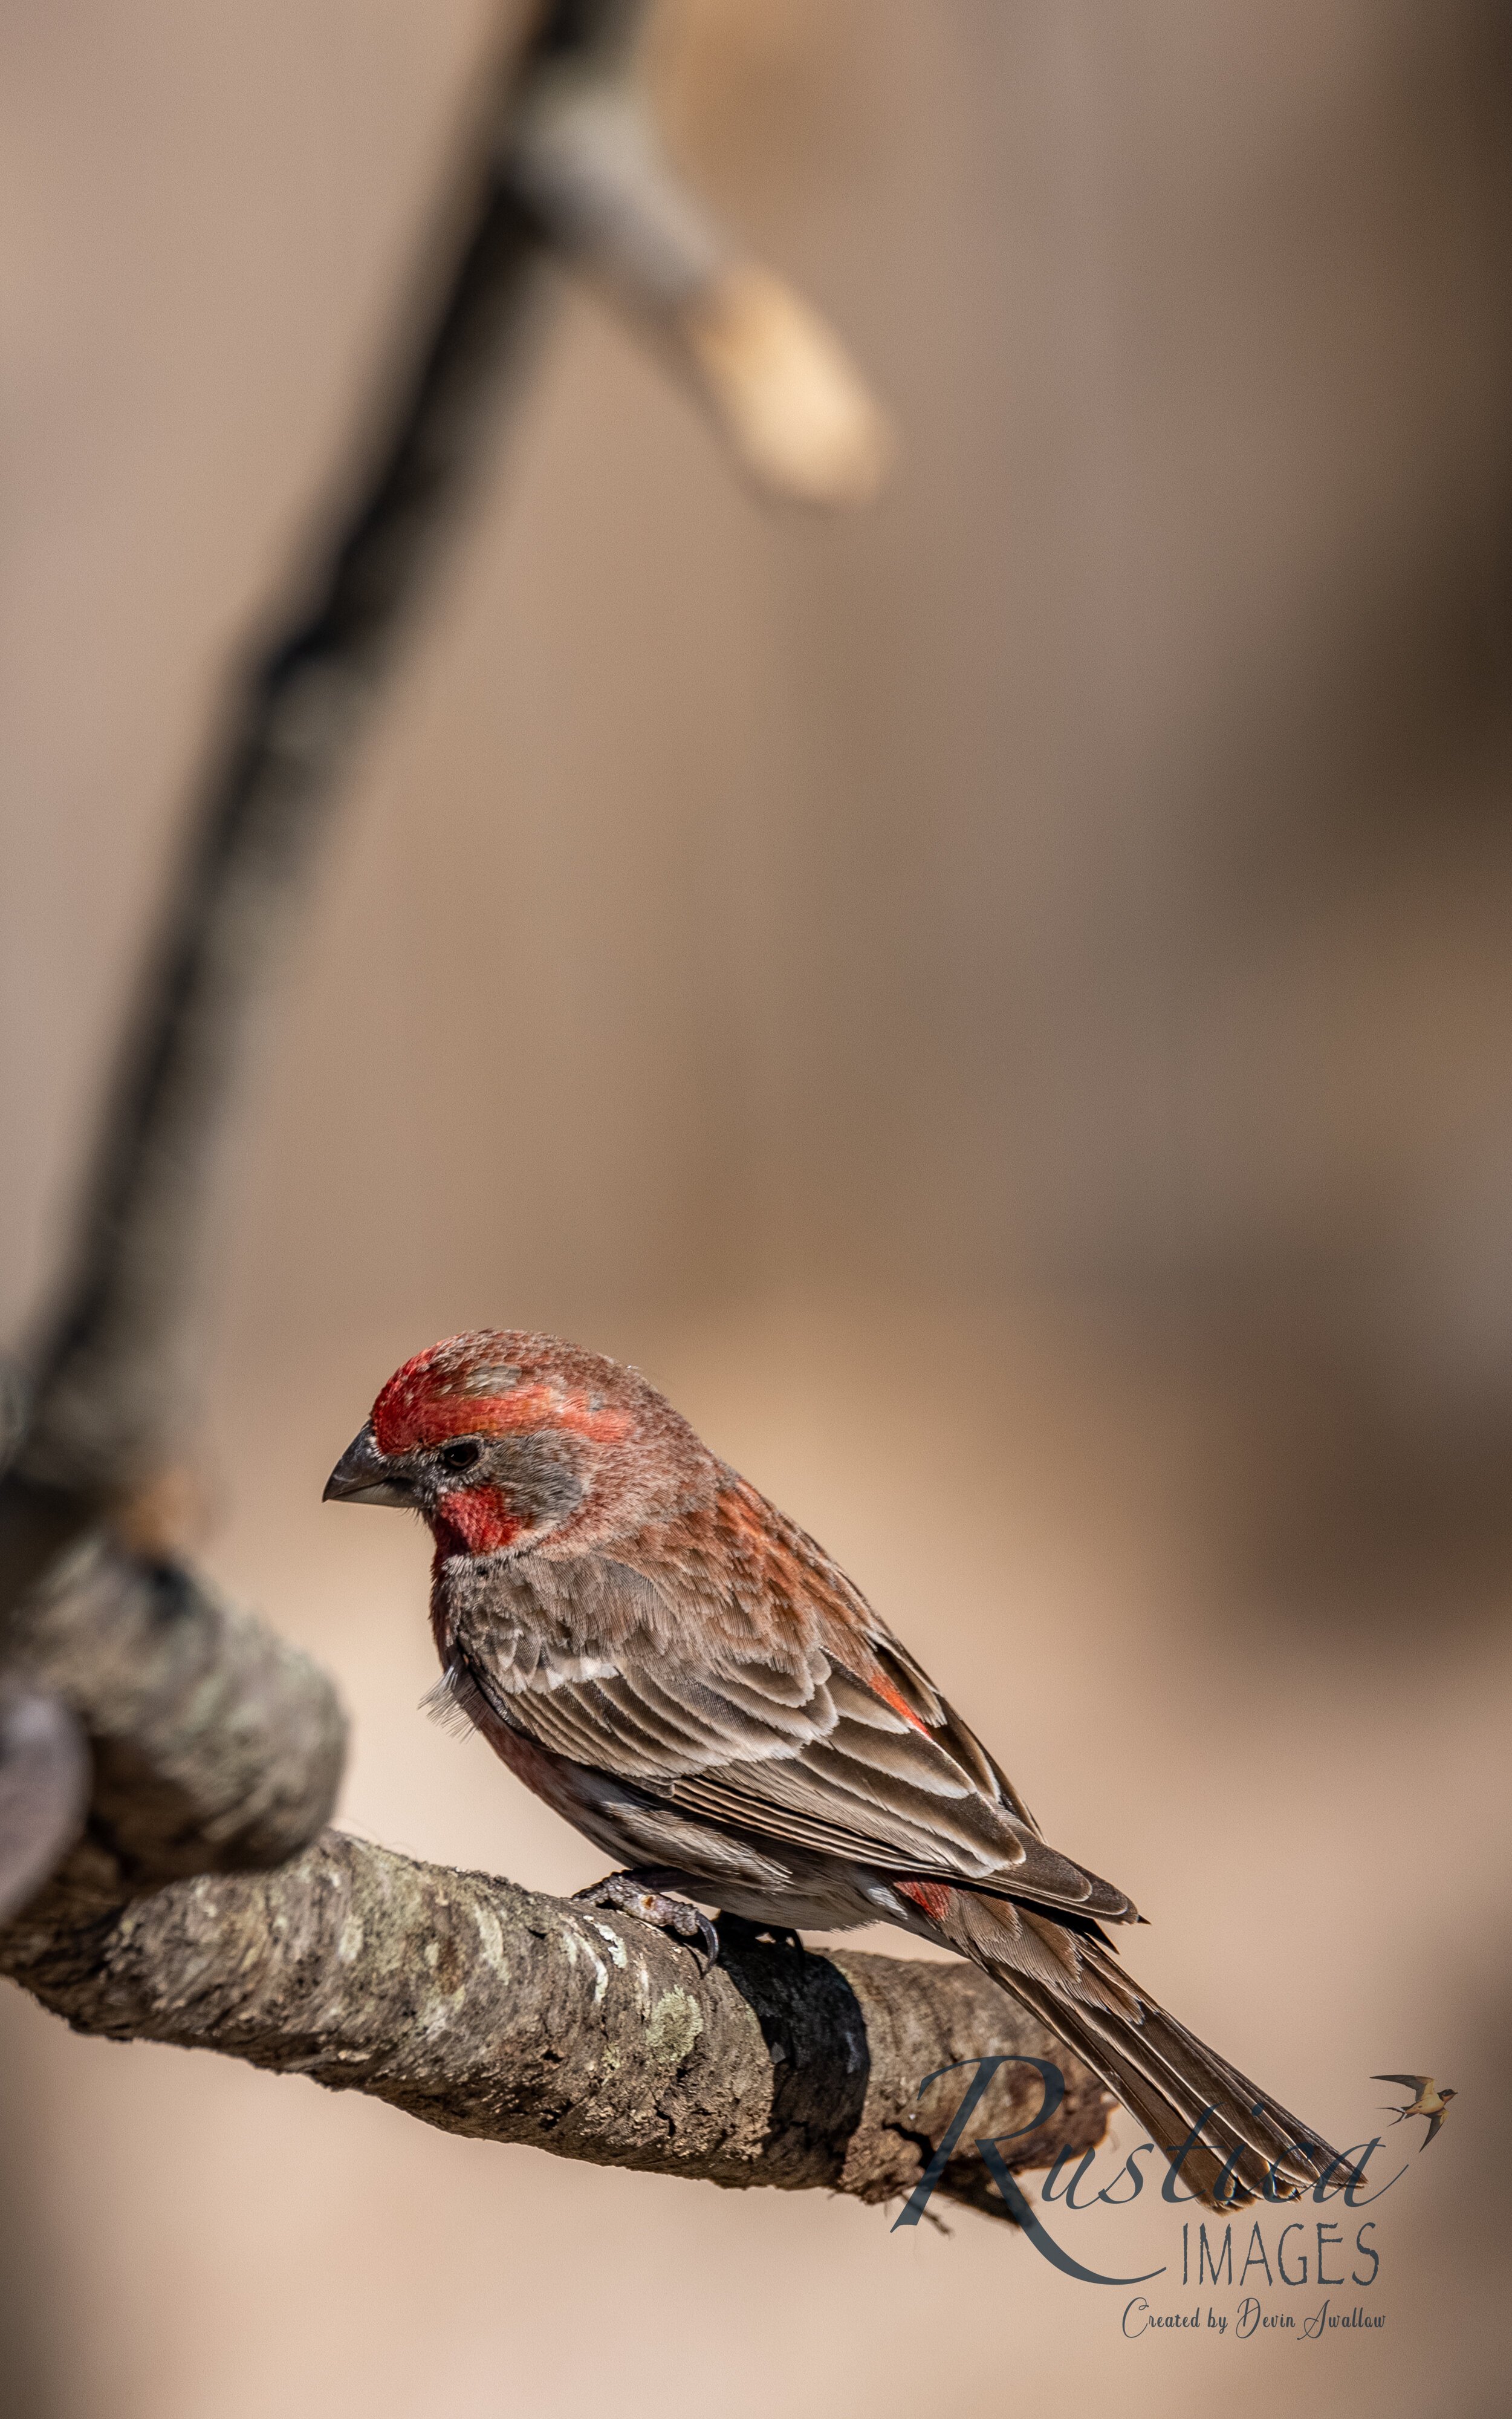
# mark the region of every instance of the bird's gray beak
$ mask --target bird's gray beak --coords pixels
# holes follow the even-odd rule
[[[344,1501],[410,1509],[412,1497],[389,1478],[388,1463],[376,1445],[370,1422],[355,1438],[330,1473],[324,1489],[322,1501]]]

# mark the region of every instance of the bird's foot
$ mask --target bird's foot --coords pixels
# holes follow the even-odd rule
[[[685,1898],[656,1888],[648,1877],[630,1870],[610,1873],[598,1883],[574,1894],[574,1903],[625,1914],[690,1943],[696,1941],[701,1946],[710,1967],[720,1961],[720,1937],[709,1917]]]
[[[744,1949],[767,1942],[778,1948],[799,1955],[806,1954],[800,1934],[791,1927],[757,1922],[723,1910],[716,1918],[717,1929],[722,1947]]]

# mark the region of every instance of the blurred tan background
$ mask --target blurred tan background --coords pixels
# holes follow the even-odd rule
[[[1153,1919],[1137,1968],[1195,2027],[1341,2141],[1369,2133],[1382,2068],[1429,2068],[1463,2093],[1438,2144],[1380,2208],[1382,2334],[1321,2342],[1119,2339],[1123,2298],[1056,2278],[1025,2245],[963,2213],[947,2238],[816,2196],[731,2195],[448,2139],[378,2106],[175,2052],[79,2042],[12,1992],[0,1998],[0,2411],[8,2419],[830,2414],[1078,2409],[1489,2414],[1503,2410],[1512,1394],[1512,37],[1486,0],[668,0],[656,37],[664,119],[682,162],[755,245],[831,313],[896,414],[907,451],[887,500],[844,526],[763,515],[657,367],[593,300],[568,298],[499,465],[376,726],[292,967],[238,1148],[206,1449],[222,1510],[210,1566],[337,1669],[358,1724],[343,1819],[389,1842],[566,1890],[595,1877],[595,1856],[486,1760],[425,1723],[424,1544],[403,1523],[318,1506],[324,1474],[396,1360],[459,1325],[538,1323],[633,1359],[845,1562],[1002,1754],[1056,1841],[1126,1884]],[[19,1334],[46,1273],[107,1043],[229,657],[301,542],[422,240],[494,16],[476,0],[266,0],[259,9],[14,0],[1,12],[0,466],[6,1328]],[[1172,2213],[1140,2211],[1096,2241],[1132,2269],[1172,2257]]]

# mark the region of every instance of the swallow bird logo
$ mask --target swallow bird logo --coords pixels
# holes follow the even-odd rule
[[[1443,2124],[1448,2104],[1458,2094],[1453,2088],[1437,2086],[1434,2076],[1424,2074],[1400,2073],[1374,2075],[1371,2079],[1393,2082],[1414,2094],[1411,2102],[1397,2108],[1395,2122],[1419,2116],[1428,2121],[1423,2148],[1432,2142]]]

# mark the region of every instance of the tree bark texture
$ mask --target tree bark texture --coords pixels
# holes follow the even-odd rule
[[[634,1919],[529,1893],[504,1880],[425,1864],[332,1830],[273,1875],[207,1874],[101,1905],[86,1875],[66,1873],[0,1937],[0,1967],[83,2032],[214,2050],[337,2089],[359,2089],[444,2130],[602,2164],[707,2180],[729,2187],[829,2188],[873,2203],[912,2192],[970,2078],[946,2075],[920,2101],[919,2085],[935,2070],[992,2054],[1053,2059],[1066,2075],[1066,2093],[1049,2124],[1005,2145],[1010,2165],[1039,2165],[1103,2139],[1109,2102],[1097,2081],[973,1967],[834,1950],[819,1955],[763,1945],[731,1949],[711,1971],[701,1954]],[[1015,2134],[1040,2106],[1043,2086],[1032,2066],[1002,2067],[972,2119],[971,2134]],[[941,2176],[941,2195],[1007,2216],[985,2168],[967,2141]]]

